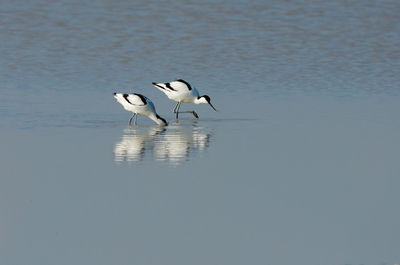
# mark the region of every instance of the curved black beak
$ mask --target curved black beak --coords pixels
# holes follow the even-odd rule
[[[215,108],[209,101],[208,103],[215,111],[219,111],[216,109]]]

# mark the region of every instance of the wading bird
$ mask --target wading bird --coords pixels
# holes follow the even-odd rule
[[[168,98],[178,102],[175,106],[173,111],[176,115],[176,119],[178,119],[178,113],[192,113],[196,119],[199,117],[194,110],[188,111],[179,111],[181,103],[209,104],[215,111],[217,111],[211,103],[208,95],[199,96],[197,89],[189,84],[189,83],[182,79],[177,80],[165,83],[157,83],[153,82],[152,84],[161,91],[166,94]]]
[[[144,96],[143,95],[134,93],[132,94],[114,93],[114,96],[117,100],[124,108],[126,110],[134,113],[132,117],[131,117],[129,121],[129,125],[131,125],[132,120],[135,116],[134,126],[137,124],[137,116],[138,114],[149,117],[151,119],[159,125],[165,126],[169,124],[165,120],[156,113],[155,107],[151,100]]]

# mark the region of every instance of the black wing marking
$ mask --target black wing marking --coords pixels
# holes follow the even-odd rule
[[[147,100],[146,97],[140,94],[138,94],[134,93],[134,95],[138,96],[141,100],[143,103],[143,105],[146,105],[147,104]]]
[[[179,80],[175,80],[183,83],[188,87],[189,90],[192,90],[192,88],[190,84],[184,80],[182,79],[177,79]]]
[[[160,88],[164,90],[166,89],[162,86],[157,84],[158,83],[152,82],[153,85],[158,87],[159,88]]]
[[[147,100],[146,97],[140,94],[132,93],[134,94],[124,94],[122,95],[123,97],[129,104],[134,105],[142,105],[142,106],[147,104]]]
[[[165,83],[166,87],[171,90],[176,91],[170,84],[171,83]]]
[[[121,95],[123,96],[126,101],[130,104],[133,104],[128,100],[128,96],[130,95],[126,94]]]

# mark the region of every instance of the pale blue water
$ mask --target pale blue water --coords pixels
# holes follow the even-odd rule
[[[398,192],[400,184],[400,4],[396,1],[230,1],[135,1],[100,1],[92,2],[39,0],[35,1],[2,1],[0,7],[0,265],[100,264],[297,264],[301,265],[340,264],[400,264],[400,220]],[[196,109],[201,119],[195,120],[187,114],[176,124],[172,111],[174,103],[152,86],[151,82],[166,82],[178,78],[189,80],[203,94],[209,94],[218,113],[208,106],[183,104],[182,109]],[[128,127],[129,114],[111,96],[114,91],[142,93],[152,99],[160,115],[169,119],[170,125],[162,130],[146,117],[138,117],[138,127]]]

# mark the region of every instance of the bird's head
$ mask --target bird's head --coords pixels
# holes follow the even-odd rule
[[[165,119],[161,117],[157,114],[156,115],[158,125],[163,126],[168,126],[168,123]]]
[[[200,97],[199,96],[197,100],[197,104],[201,104],[201,103],[205,104],[209,104],[215,111],[217,111],[213,105],[211,104],[211,100],[209,96],[208,95],[204,95]]]

